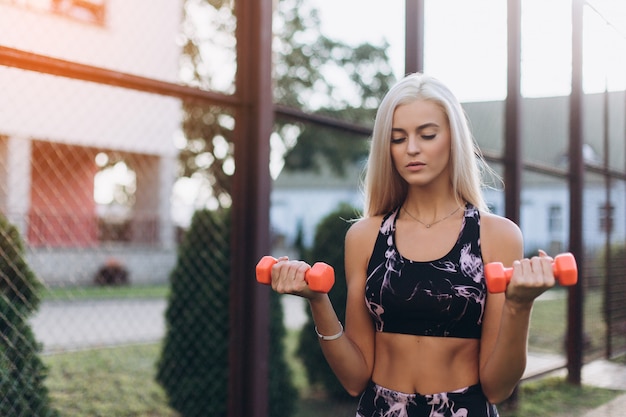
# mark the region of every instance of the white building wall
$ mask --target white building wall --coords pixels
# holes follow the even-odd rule
[[[95,270],[111,255],[125,262],[131,273],[131,282],[164,282],[175,261],[175,239],[170,210],[170,198],[176,170],[174,138],[180,129],[182,113],[180,100],[156,95],[8,67],[0,65],[0,136],[10,139],[0,141],[0,208],[23,233],[29,205],[30,179],[30,144],[33,139],[117,151],[156,156],[148,191],[152,196],[150,210],[158,211],[161,248],[132,247],[111,245],[87,251],[67,249],[31,249],[28,254],[29,262],[38,275],[48,283],[89,283]],[[38,8],[43,2],[22,2],[0,1],[0,45],[25,51],[97,67],[170,82],[178,82],[180,46],[177,42],[183,11],[183,0],[156,2],[152,0],[106,0],[106,19],[103,25],[84,22]]]
[[[0,89],[3,97],[0,101],[0,134],[28,137],[85,146],[101,147],[132,152],[174,155],[173,135],[180,125],[180,102],[176,99],[73,80],[0,66]],[[82,22],[53,13],[0,2],[0,45],[75,62],[167,81],[177,82],[180,47],[176,42],[182,16],[182,0],[160,2],[157,8],[152,0],[107,0],[105,26]]]
[[[302,224],[306,246],[312,245],[316,228],[320,220],[337,208],[340,203],[345,202],[357,208],[362,208],[362,197],[358,189],[347,187],[343,189],[310,188],[306,189],[275,189],[272,193],[270,219],[274,233],[284,236],[287,245],[293,244],[298,232],[298,225]],[[523,188],[522,197],[522,205],[520,213],[520,227],[524,236],[524,247],[527,252],[543,249],[554,255],[554,251],[567,251],[569,243],[569,190],[565,187],[554,187],[539,186]],[[602,186],[594,185],[585,189],[583,231],[585,250],[602,250],[607,236],[600,230],[599,207],[605,203],[605,191]],[[614,207],[613,230],[611,237],[611,242],[624,242],[626,238],[626,220],[623,214],[626,210],[626,196],[623,183],[614,186],[611,192],[611,200]],[[485,190],[487,203],[492,207],[495,214],[504,215],[504,195],[503,191]],[[561,227],[550,231],[550,206],[561,206]]]
[[[287,244],[293,244],[298,232],[298,228],[301,224],[304,234],[304,244],[309,247],[313,244],[316,228],[320,221],[326,216],[337,209],[342,202],[360,209],[363,205],[362,198],[356,189],[280,189],[272,192],[271,199],[270,219],[273,234],[284,236]]]
[[[52,76],[0,66],[0,88],[3,98],[0,102],[0,134],[12,136],[36,138],[53,142],[147,154],[172,156],[176,154],[173,140],[175,132],[180,128],[181,109],[179,100],[171,98]]]
[[[21,7],[18,2],[0,2],[0,31],[2,35],[1,43],[3,46],[95,66],[173,82],[178,80],[178,59],[180,47],[176,42],[182,18],[183,0],[172,0],[156,2],[152,0],[106,0],[106,18],[103,26],[87,23],[43,10],[38,11],[36,7]]]

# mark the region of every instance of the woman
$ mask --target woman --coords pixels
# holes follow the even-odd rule
[[[272,270],[272,287],[278,292],[298,295],[308,299],[324,355],[337,377],[351,395],[361,396],[356,416],[498,416],[495,405],[509,397],[525,370],[529,320],[534,299],[555,283],[551,259],[543,251],[531,259],[523,259],[523,243],[519,228],[509,220],[489,213],[481,193],[480,167],[484,165],[470,133],[462,107],[447,87],[434,78],[421,74],[412,74],[399,81],[383,99],[376,118],[366,176],[364,217],[350,227],[345,240],[345,262],[348,293],[345,332],[326,294],[312,292],[303,278],[310,265],[282,257]],[[496,261],[513,267],[513,276],[505,294],[488,294],[483,273],[483,264]]]

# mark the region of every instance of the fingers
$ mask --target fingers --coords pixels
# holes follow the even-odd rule
[[[289,261],[287,257],[282,257],[277,259],[277,263],[272,268],[272,276],[271,285],[274,291],[283,294],[292,294],[299,295],[308,287],[305,279],[306,273],[310,268],[308,264],[302,261]]]
[[[540,250],[538,256],[531,257],[513,262],[513,274],[511,280],[510,291],[507,291],[511,297],[527,299],[529,301],[535,298],[548,289],[555,285],[555,279],[553,271],[553,258],[547,255],[545,251]]]
[[[548,255],[544,250],[540,249],[538,251],[540,257],[546,257],[550,259],[550,261],[553,261],[553,258]]]
[[[532,271],[531,275],[532,277],[532,281],[535,286],[540,286],[551,287],[555,285],[555,279],[552,266],[553,262],[552,258],[546,255],[534,256],[530,261]]]

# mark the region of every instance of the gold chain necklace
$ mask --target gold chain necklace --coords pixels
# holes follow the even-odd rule
[[[453,215],[457,212],[458,212],[461,207],[462,206],[457,206],[457,208],[450,213],[444,217],[431,223],[425,223],[415,217],[410,213],[408,212],[404,206],[402,208],[404,212],[412,218],[419,223],[423,225],[427,228],[429,228],[434,225],[445,220]]]

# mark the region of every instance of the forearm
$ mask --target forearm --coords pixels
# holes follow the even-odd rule
[[[503,306],[499,332],[493,349],[481,370],[481,384],[487,398],[493,403],[498,403],[508,398],[523,375],[526,367],[528,336],[532,304],[520,305],[506,300]]]
[[[334,340],[324,340],[320,339],[320,345],[324,355],[329,365],[339,380],[350,395],[356,396],[360,394],[365,387],[371,375],[369,368],[363,354],[356,344],[344,333],[342,336]],[[318,332],[322,335],[329,336],[338,334],[342,327],[329,299],[326,295],[314,300],[309,300],[314,322]]]

